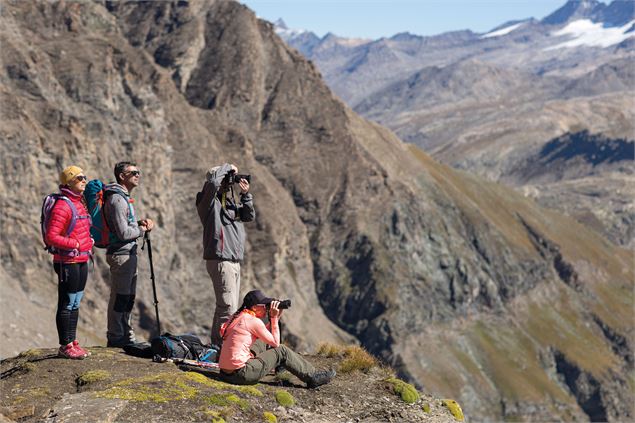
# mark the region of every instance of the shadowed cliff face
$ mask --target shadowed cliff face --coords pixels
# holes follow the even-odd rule
[[[38,248],[37,217],[42,196],[55,189],[54,178],[63,166],[76,162],[91,175],[108,179],[115,161],[129,157],[138,161],[144,175],[136,196],[139,215],[156,218],[159,226],[152,236],[162,318],[169,330],[207,332],[213,311],[213,291],[202,260],[201,230],[193,202],[208,167],[224,162],[236,163],[241,171],[251,173],[258,219],[247,226],[248,244],[242,291],[255,287],[294,301],[285,318],[289,338],[307,347],[324,340],[357,340],[425,389],[462,398],[470,415],[494,418],[519,414],[541,419],[586,414],[574,391],[557,380],[555,366],[543,365],[551,347],[592,377],[598,388],[598,404],[611,419],[631,416],[627,376],[619,376],[631,365],[612,349],[603,332],[621,336],[632,352],[632,275],[628,254],[572,221],[542,209],[516,193],[436,163],[419,150],[405,146],[389,131],[359,118],[332,95],[313,66],[285,46],[267,25],[238,3],[222,1],[193,3],[9,4],[2,18],[2,100],[7,116],[2,125],[2,158],[9,171],[2,180],[3,230],[9,245],[2,252],[2,303],[16,323],[3,333],[13,340],[40,331],[39,344],[54,343],[53,316],[55,287],[46,255]],[[85,338],[103,342],[107,288],[103,254],[98,254],[87,292],[80,327]],[[153,320],[146,260],[141,259],[138,320],[150,330]],[[609,371],[624,383],[608,384]],[[617,405],[606,400],[610,394],[625,401]],[[20,196],[8,196],[19,186],[23,190]]]

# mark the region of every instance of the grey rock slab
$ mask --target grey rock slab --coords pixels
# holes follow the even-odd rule
[[[65,393],[60,401],[55,404],[52,410],[50,410],[44,421],[47,423],[54,423],[75,422],[79,421],[88,422],[114,422],[118,416],[128,403],[126,400],[99,398],[94,396],[93,392],[84,392],[86,393],[71,394]]]

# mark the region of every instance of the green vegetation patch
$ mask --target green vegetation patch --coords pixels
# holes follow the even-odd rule
[[[108,371],[102,370],[92,370],[84,373],[77,378],[76,381],[78,385],[82,386],[101,381],[105,380],[110,379],[111,375]]]
[[[279,404],[284,407],[291,407],[295,404],[295,400],[293,396],[288,392],[284,390],[279,390],[275,392],[275,398],[278,403]]]
[[[20,369],[28,373],[29,372],[34,371],[37,367],[36,365],[30,362],[23,363],[25,364],[20,365]]]
[[[118,382],[109,389],[94,393],[98,397],[135,401],[166,402],[193,398],[199,392],[197,388],[191,386],[186,383],[187,379],[184,375],[176,375],[172,373],[158,373],[160,374],[133,379],[126,379]]]
[[[42,351],[38,349],[30,349],[23,352],[18,355],[18,358],[34,358],[39,357],[42,353]]]
[[[278,419],[277,418],[273,413],[266,411],[263,414],[264,421],[268,423],[277,423]]]
[[[249,408],[249,404],[247,400],[241,398],[234,394],[214,394],[207,398],[206,397],[206,401],[210,406],[226,407],[230,407],[234,405],[238,405],[243,411]]]
[[[222,413],[218,411],[212,410],[205,410],[204,412],[207,416],[211,418],[211,422],[214,423],[226,423]]]
[[[372,368],[377,366],[378,364],[377,360],[362,347],[355,345],[344,346],[328,343],[321,343],[318,348],[317,354],[326,357],[340,357],[344,359],[339,366],[339,372],[344,373],[349,373],[356,370],[366,373]]]
[[[420,395],[414,386],[396,378],[390,378],[385,381],[391,384],[393,388],[393,392],[399,396],[405,402],[409,404],[414,403],[420,399]]]
[[[464,420],[464,416],[462,410],[460,406],[455,400],[449,399],[442,399],[441,402],[443,406],[447,407],[451,414],[454,416],[455,420],[459,421],[463,421]]]
[[[17,405],[21,404],[25,402],[36,402],[40,399],[47,397],[51,394],[49,388],[45,387],[36,387],[27,390],[22,396],[16,396],[13,401],[13,405]]]
[[[253,396],[262,397],[264,394],[255,386],[244,386],[234,385],[211,379],[197,372],[186,372],[182,375],[186,380],[194,382],[202,385],[220,390],[230,390]]]
[[[429,404],[428,403],[424,403],[422,406],[423,411],[426,413],[430,413],[430,411],[431,409]]]

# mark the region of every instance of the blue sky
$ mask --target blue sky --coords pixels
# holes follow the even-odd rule
[[[310,30],[320,36],[330,32],[347,37],[373,38],[388,37],[400,32],[406,31],[419,35],[432,35],[454,30],[470,29],[476,32],[485,32],[507,21],[533,17],[541,19],[565,4],[566,0],[379,0],[240,0],[254,11],[260,17],[273,22],[281,17],[290,28]]]

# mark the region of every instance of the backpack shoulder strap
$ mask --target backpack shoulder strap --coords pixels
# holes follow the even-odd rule
[[[56,198],[59,200],[63,200],[67,203],[70,208],[71,212],[71,220],[67,228],[66,232],[66,236],[69,236],[73,231],[75,227],[77,221],[78,215],[77,209],[69,198],[63,195],[60,195]]]

